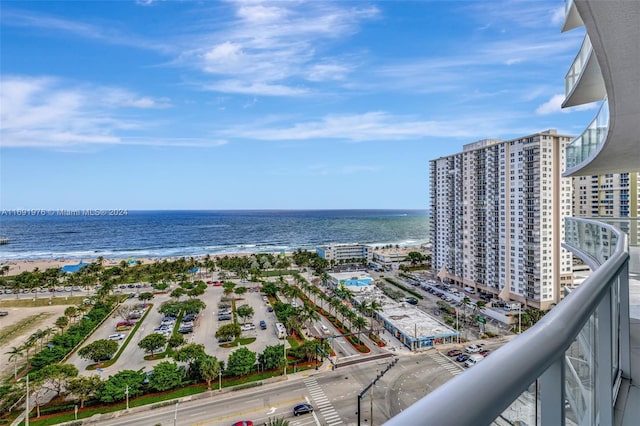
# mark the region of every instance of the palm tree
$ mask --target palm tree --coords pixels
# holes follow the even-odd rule
[[[22,350],[23,348],[26,352],[26,360],[28,364],[29,362],[29,353],[32,347],[35,346],[35,340],[31,337],[24,342],[21,348]]]
[[[469,306],[471,301],[470,298],[469,298],[465,296],[462,300],[462,303],[464,308],[464,312],[463,321],[467,322],[466,321],[466,311],[468,306]]]
[[[357,316],[357,317],[352,323],[353,327],[354,326],[358,332],[358,341],[360,341],[360,334],[363,329],[367,326],[367,322],[363,317],[359,316]]]
[[[23,355],[23,348],[21,347],[12,347],[10,351],[5,353],[10,355],[8,359],[10,361],[8,362],[14,361],[14,380],[17,379],[17,361],[18,357],[22,357]]]

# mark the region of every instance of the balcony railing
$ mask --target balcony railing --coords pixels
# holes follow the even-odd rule
[[[579,80],[586,64],[593,51],[593,49],[588,35],[586,35],[579,51],[565,77],[565,93],[567,97],[570,94]]]
[[[598,113],[594,119],[580,136],[574,139],[566,148],[566,170],[562,175],[569,176],[584,162],[595,156],[606,139],[609,127],[609,108],[608,101],[606,98],[602,104]]]
[[[537,324],[469,370],[446,383],[388,421],[385,425],[463,425],[498,424],[559,425],[614,424],[613,411],[621,376],[630,376],[629,343],[628,265],[629,259],[627,234],[611,226],[587,219],[567,218],[565,225],[565,241],[563,245],[590,266],[593,272],[578,288],[572,291]]]

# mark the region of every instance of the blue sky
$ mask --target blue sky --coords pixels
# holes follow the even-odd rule
[[[0,208],[253,209],[428,208],[428,161],[461,151],[463,144],[486,138],[512,138],[555,127],[563,134],[578,135],[596,113],[594,105],[561,112],[565,75],[583,40],[581,28],[561,35],[564,1],[342,1],[338,2],[312,1],[122,1],[1,1]]]

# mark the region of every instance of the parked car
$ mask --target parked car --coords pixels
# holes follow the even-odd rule
[[[470,345],[465,348],[465,352],[472,354],[474,353],[478,353],[481,349],[480,347],[474,344]]]
[[[406,303],[408,303],[412,305],[416,305],[418,304],[418,300],[414,298],[407,298],[406,301]]]
[[[121,333],[116,333],[118,334],[112,334],[108,336],[108,340],[114,340],[112,341],[123,340],[125,337],[125,335]]]
[[[458,349],[453,349],[447,352],[448,357],[449,356],[452,357],[456,357],[463,353],[462,352],[462,351]]]
[[[0,316],[6,316],[8,315],[8,311],[0,311]]]
[[[465,360],[464,367],[469,368],[475,365],[483,360],[485,358],[482,356],[477,354],[473,354],[475,355],[471,355],[466,361]]]
[[[254,426],[254,424],[253,422],[249,420],[244,420],[246,421],[239,421],[232,424],[231,426]]]
[[[227,321],[232,319],[232,316],[230,315],[219,315],[218,318],[219,321]]]
[[[218,338],[218,343],[224,343],[233,341],[233,337],[230,337],[225,339],[223,338]]]
[[[254,323],[253,325],[252,323],[250,324],[244,324],[241,326],[241,330],[244,331],[255,330],[256,327]]]
[[[296,416],[313,412],[313,407],[309,404],[298,404],[300,405],[296,405],[293,409],[293,413],[295,417]]]
[[[267,325],[265,321],[263,320],[262,319],[259,323],[260,327],[262,330],[266,330],[267,329]]]
[[[193,321],[198,317],[194,314],[187,314],[182,318],[182,322],[188,322]]]
[[[459,362],[464,362],[468,360],[469,356],[470,355],[462,353],[456,357],[456,361]]]
[[[483,349],[478,352],[478,353],[484,357],[488,356],[488,355],[491,351],[488,349]]]
[[[273,312],[273,308],[272,306],[268,306],[267,309],[268,312]]]
[[[183,334],[187,334],[193,332],[193,326],[181,326],[178,331],[179,333]]]

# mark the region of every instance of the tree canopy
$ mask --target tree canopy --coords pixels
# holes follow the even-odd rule
[[[163,391],[175,388],[180,385],[185,373],[184,368],[180,366],[176,363],[172,363],[167,361],[164,361],[159,363],[154,367],[153,372],[148,379],[150,388],[157,391]]]
[[[141,371],[124,370],[110,376],[105,382],[104,380],[96,393],[96,395],[101,402],[109,403],[124,400],[125,398],[125,390],[128,386],[129,397],[137,396],[143,393],[145,375]]]
[[[118,349],[118,345],[117,342],[105,339],[101,339],[95,341],[80,349],[78,353],[80,357],[91,360],[95,362],[103,361],[111,359]]]
[[[246,375],[250,373],[252,368],[256,362],[256,354],[245,347],[243,347],[238,349],[231,353],[227,362],[227,371],[233,375],[237,376],[241,376]]]
[[[138,345],[141,348],[146,352],[152,355],[157,351],[161,350],[165,346],[167,342],[167,338],[163,334],[157,333],[153,333],[141,339]]]

